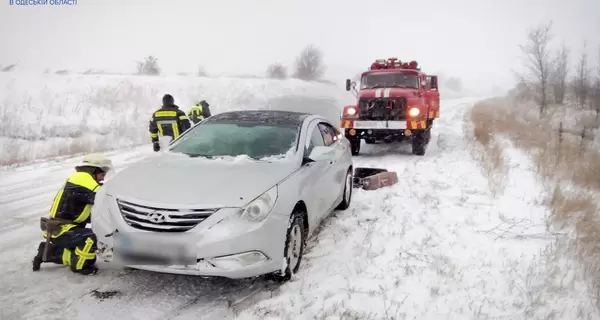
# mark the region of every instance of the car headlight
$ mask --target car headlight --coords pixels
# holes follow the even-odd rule
[[[242,209],[241,217],[248,220],[258,222],[264,220],[272,210],[274,206],[278,196],[278,189],[276,185],[255,199]]]

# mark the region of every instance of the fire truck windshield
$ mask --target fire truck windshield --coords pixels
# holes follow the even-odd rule
[[[383,87],[396,87],[415,88],[419,89],[419,82],[418,77],[416,74],[405,72],[391,72],[387,73],[374,73],[363,76],[361,80],[360,89],[365,89]]]

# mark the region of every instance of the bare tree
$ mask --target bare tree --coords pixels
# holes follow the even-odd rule
[[[5,66],[0,69],[0,71],[4,72],[8,72],[13,71],[17,64],[10,64],[12,65]]]
[[[159,67],[158,66],[158,59],[152,56],[148,56],[144,58],[144,61],[138,61],[137,64],[137,73],[143,75],[159,75],[161,71]]]
[[[200,66],[199,65],[196,75],[199,77],[208,77],[208,75],[204,67]]]
[[[522,84],[528,88],[534,95],[536,102],[539,106],[540,116],[544,115],[549,103],[549,84],[551,65],[551,54],[549,44],[553,36],[551,33],[552,22],[535,27],[529,30],[527,35],[526,44],[519,46],[525,57],[525,66],[528,72],[520,76]]]
[[[589,96],[590,86],[590,71],[587,52],[586,47],[587,47],[584,43],[584,47],[576,68],[576,74],[573,80],[573,92],[575,96],[577,103],[580,108],[584,108],[587,104],[587,100]]]
[[[594,85],[593,96],[592,101],[593,107],[596,112],[596,121],[597,125],[600,125],[599,121],[600,115],[600,45],[599,47],[597,59],[596,77]]]
[[[283,65],[280,63],[276,62],[268,66],[266,73],[267,73],[267,77],[272,78],[279,79],[283,79],[287,78],[287,68]]]
[[[296,60],[295,73],[295,77],[305,80],[316,80],[321,78],[324,74],[326,69],[324,65],[323,56],[322,52],[312,44],[304,48]]]
[[[564,103],[567,87],[567,83],[570,51],[569,50],[564,43],[563,43],[557,53],[553,63],[550,78],[551,85],[554,99],[554,103],[558,104],[562,104]]]

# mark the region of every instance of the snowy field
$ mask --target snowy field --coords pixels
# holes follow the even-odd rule
[[[562,261],[548,262],[545,251],[553,242],[545,230],[546,209],[541,205],[542,193],[531,172],[529,160],[514,149],[510,152],[511,166],[505,193],[494,198],[488,190],[488,184],[471,154],[470,131],[466,116],[476,99],[459,99],[442,101],[441,117],[436,123],[426,157],[412,156],[408,145],[365,145],[360,156],[355,157],[355,166],[381,167],[399,172],[400,182],[394,186],[373,191],[356,190],[348,211],[334,213],[323,225],[319,234],[309,241],[305,259],[296,277],[282,286],[259,279],[247,280],[205,279],[132,270],[115,269],[99,261],[100,273],[92,277],[79,276],[60,266],[44,265],[39,273],[31,272],[31,261],[41,237],[38,227],[38,218],[46,213],[54,194],[80,158],[74,158],[61,162],[50,162],[0,171],[0,214],[4,221],[0,229],[0,319],[120,319],[186,320],[191,319],[547,319],[577,319],[590,312],[584,290],[566,267],[556,275],[547,271],[563,268]],[[147,145],[111,154],[119,170],[150,154],[151,148]],[[223,104],[226,98],[211,95],[207,97],[214,105]],[[152,92],[155,101],[165,91],[174,90],[175,85]]]
[[[213,113],[239,109],[261,108],[267,105],[274,108],[280,106],[278,97],[296,96],[305,97],[318,97],[326,103],[353,102],[353,96],[342,88],[344,83],[342,78],[337,86],[316,82],[307,82],[293,79],[285,80],[228,78],[205,78],[178,76],[169,77],[102,75],[67,75],[12,73],[0,73],[0,162],[0,166],[17,162],[25,162],[41,158],[61,156],[91,151],[132,147],[149,142],[148,121],[152,112],[161,106],[161,97],[166,93],[172,94],[177,105],[187,112],[195,102],[204,99],[209,102]],[[315,105],[308,107],[309,111],[335,110]],[[338,121],[340,113],[328,113],[328,117]]]

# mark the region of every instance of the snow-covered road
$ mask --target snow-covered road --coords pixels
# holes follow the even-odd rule
[[[520,240],[498,236],[493,229],[516,217],[528,219],[529,232],[543,233],[544,210],[527,197],[537,189],[533,178],[528,178],[526,170],[515,166],[510,173],[519,177],[518,185],[510,179],[506,194],[495,200],[488,190],[487,181],[470,155],[469,141],[465,136],[465,116],[475,99],[443,101],[440,120],[436,124],[426,157],[412,156],[408,145],[384,145],[364,146],[361,156],[355,158],[355,166],[382,167],[397,171],[401,181],[395,186],[374,191],[356,190],[351,209],[337,213],[325,222],[320,233],[311,240],[300,272],[293,281],[280,286],[260,280],[204,279],[131,270],[116,270],[99,261],[101,273],[92,277],[79,277],[61,266],[44,265],[38,273],[31,272],[31,259],[41,238],[37,219],[46,213],[56,190],[79,159],[35,165],[0,173],[0,258],[2,273],[0,280],[0,319],[177,319],[324,319],[330,317],[352,319],[471,319],[479,318],[522,319],[529,305],[531,281],[524,281],[538,253],[547,243],[542,240]],[[113,158],[121,168],[151,153],[150,147],[144,147],[114,154]]]

